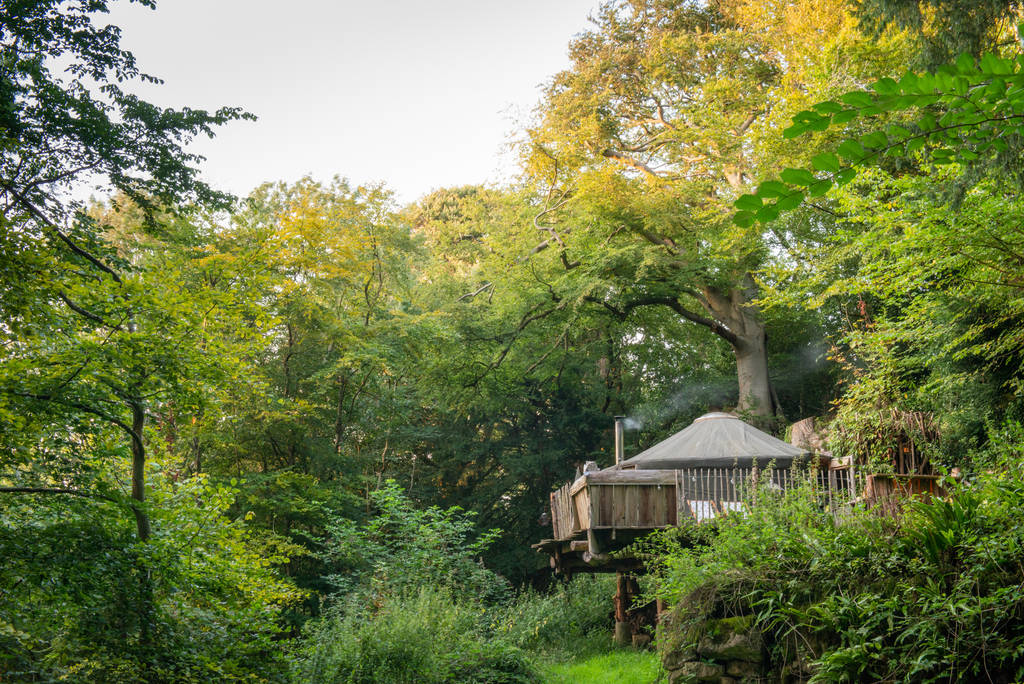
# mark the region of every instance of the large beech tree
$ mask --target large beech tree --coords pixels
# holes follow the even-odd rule
[[[539,117],[524,146],[528,173],[547,193],[535,219],[541,241],[533,251],[558,250],[564,270],[562,286],[576,297],[623,319],[648,306],[668,307],[681,318],[702,327],[729,345],[736,359],[740,411],[765,417],[775,414],[778,404],[769,380],[766,323],[757,305],[757,272],[772,255],[772,246],[788,237],[779,230],[730,225],[730,201],[747,186],[748,179],[780,163],[777,122],[812,92],[830,92],[833,88],[858,82],[857,65],[873,70],[872,55],[891,54],[898,43],[883,40],[872,46],[862,39],[840,2],[759,3],[634,0],[606,3],[597,14],[593,30],[578,37],[570,46],[571,68],[554,77],[539,108]]]

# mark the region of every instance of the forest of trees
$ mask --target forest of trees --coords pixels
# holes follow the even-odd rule
[[[835,454],[851,448],[840,436],[883,427],[896,411],[928,411],[942,430],[931,458],[947,468],[984,471],[1024,414],[1024,176],[1024,55],[1019,4],[1005,0],[609,0],[568,47],[571,67],[550,77],[517,149],[520,173],[506,185],[443,188],[401,207],[387,187],[289,178],[235,198],[205,184],[189,141],[251,116],[245,109],[163,109],[132,94],[130,84],[152,81],[104,19],[109,0],[0,0],[0,681],[400,681],[402,676],[361,671],[363,652],[331,651],[325,643],[356,643],[373,614],[399,625],[403,611],[457,611],[435,638],[459,651],[439,681],[535,681],[532,666],[517,655],[531,637],[513,617],[525,591],[546,590],[551,570],[529,544],[546,536],[547,497],[586,461],[610,464],[612,415],[632,416],[631,449],[655,443],[709,409],[730,410],[781,436],[790,422],[812,416],[829,425]],[[497,652],[458,634],[478,617],[425,587],[484,603],[509,634]],[[107,197],[82,204],[76,187],[101,182]],[[580,598],[565,588],[560,610]]]

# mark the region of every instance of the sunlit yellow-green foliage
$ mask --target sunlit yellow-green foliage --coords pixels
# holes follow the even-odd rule
[[[643,449],[712,408],[754,409],[764,419],[834,416],[834,426],[866,431],[895,410],[931,411],[944,436],[927,453],[981,481],[985,494],[918,511],[907,549],[880,517],[859,517],[840,531],[811,494],[692,540],[702,548],[668,557],[667,597],[740,576],[736,600],[782,601],[763,613],[781,621],[814,604],[818,623],[849,640],[820,664],[834,676],[942,674],[959,663],[947,627],[963,628],[974,654],[998,634],[1000,672],[1016,672],[1019,568],[1013,519],[987,502],[1018,502],[1014,450],[992,459],[1020,430],[993,428],[1024,418],[1024,290],[1020,153],[1019,49],[1012,39],[978,60],[968,54],[942,74],[894,79],[957,17],[992,17],[975,42],[1011,38],[1008,21],[1020,9],[1006,0],[912,3],[925,14],[901,23],[891,0],[611,0],[569,47],[570,66],[549,80],[519,146],[523,174],[511,185],[440,188],[403,209],[386,186],[306,179],[264,185],[234,202],[196,182],[191,157],[167,141],[241,113],[162,112],[129,98],[137,157],[115,120],[82,127],[66,104],[91,105],[31,85],[52,82],[41,61],[8,59],[23,43],[47,51],[53,33],[0,42],[18,89],[0,92],[0,681],[75,681],[525,681],[659,676],[656,655],[606,653],[610,587],[588,580],[541,592],[509,589],[546,581],[548,565],[529,545],[552,534],[543,517],[552,491],[588,460],[610,465],[611,415],[628,413],[646,423],[629,446]],[[90,159],[112,174],[121,192],[78,215],[59,195]],[[107,4],[32,0],[42,22],[14,28],[75,26]],[[98,78],[135,67],[106,34],[60,34],[98,51]],[[914,643],[920,627],[929,643],[915,661],[872,659],[873,644]],[[869,564],[878,593],[846,593],[878,552],[891,564]],[[743,359],[759,375],[758,395],[748,402],[737,371]],[[19,133],[29,129],[77,148],[40,147]],[[868,147],[876,164],[858,176],[841,162],[862,160]],[[759,211],[795,188],[788,210]],[[846,584],[809,604],[807,587],[837,587]],[[973,529],[964,511],[993,527]]]

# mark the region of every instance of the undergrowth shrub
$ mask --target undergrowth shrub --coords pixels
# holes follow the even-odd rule
[[[494,611],[492,627],[497,635],[520,648],[537,652],[551,652],[577,650],[582,642],[598,633],[605,640],[609,639],[612,623],[610,611],[615,590],[615,579],[613,575],[592,575],[576,577],[545,592],[526,588],[504,606]]]
[[[360,523],[340,516],[329,524],[322,559],[329,570],[326,580],[336,589],[335,595],[370,603],[392,594],[414,592],[422,586],[446,587],[456,594],[471,596],[489,602],[497,602],[509,597],[508,582],[484,566],[480,559],[500,534],[498,529],[477,533],[474,514],[457,506],[445,509],[434,506],[419,510],[394,481],[389,480],[370,494],[374,514]]]
[[[308,682],[364,684],[465,683],[519,684],[538,681],[538,676],[523,652],[508,641],[489,632],[487,608],[476,602],[457,598],[447,591],[424,588],[414,595],[389,597],[373,614],[332,611],[316,624],[308,636],[310,651],[296,662],[296,681]]]
[[[294,548],[266,534],[257,535],[241,521],[228,516],[238,490],[200,475],[174,482],[161,473],[159,460],[153,462],[147,487],[152,507],[152,536],[143,544],[135,538],[134,522],[86,500],[0,498],[0,682],[173,682],[183,684],[206,682],[282,682],[287,677],[289,664],[281,646],[281,615],[304,596],[272,566],[286,563]]]
[[[906,503],[902,516],[893,520],[855,507],[837,518],[825,510],[809,483],[784,493],[759,492],[759,503],[744,515],[732,515],[718,521],[715,534],[688,548],[677,546],[660,557],[659,592],[675,606],[670,622],[668,648],[699,634],[705,619],[754,614],[757,626],[765,633],[774,670],[790,665],[800,649],[812,681],[1018,681],[1024,678],[1024,525],[1019,512],[1024,509],[1024,444],[1020,427],[994,434],[990,450],[975,460],[992,466],[964,482],[945,481],[947,497]]]
[[[327,579],[338,591],[324,601],[324,615],[307,626],[305,638],[295,660],[295,681],[352,683],[471,682],[515,683],[537,681],[535,670],[517,644],[497,633],[492,622],[495,611],[500,611],[510,595],[507,581],[481,564],[480,557],[497,536],[497,530],[477,534],[473,514],[456,507],[418,509],[391,480],[372,494],[373,513],[361,523],[340,518],[329,526],[323,560],[332,573]]]

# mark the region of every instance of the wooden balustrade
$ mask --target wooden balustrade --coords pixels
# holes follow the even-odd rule
[[[655,529],[676,525],[688,517],[699,522],[741,510],[754,503],[762,492],[785,491],[799,481],[811,478],[821,494],[822,502],[834,511],[849,505],[855,497],[853,479],[848,472],[821,471],[803,472],[781,469],[734,468],[730,469],[691,468],[675,470],[607,470],[588,473],[550,494],[555,540],[565,540],[587,530],[638,530]]]

